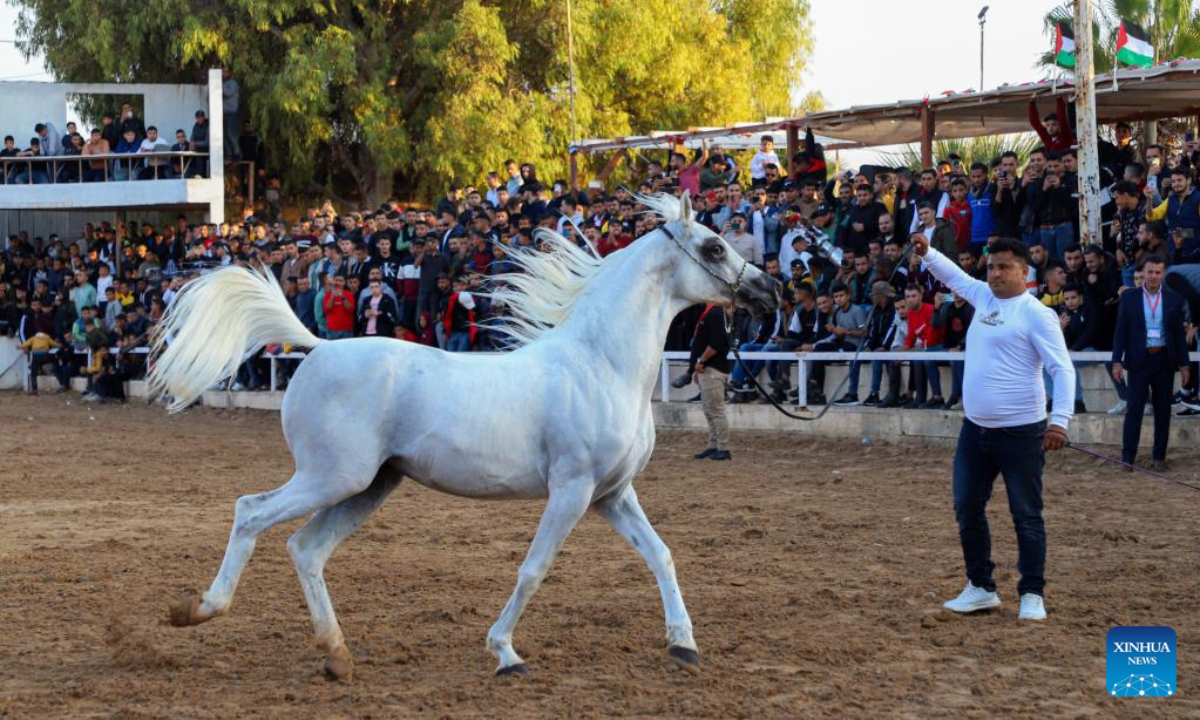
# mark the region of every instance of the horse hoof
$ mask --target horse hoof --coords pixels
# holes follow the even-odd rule
[[[197,595],[188,593],[169,608],[169,620],[171,625],[177,627],[183,627],[197,625],[211,618],[200,613],[201,598]]]
[[[499,669],[495,671],[495,677],[506,677],[517,676],[524,677],[528,675],[529,671],[527,667],[524,663],[513,664]]]
[[[328,680],[349,683],[353,681],[353,671],[354,667],[353,660],[348,657],[331,656],[326,659],[324,670]]]
[[[700,674],[700,660],[698,652],[696,650],[679,646],[670,646],[668,653],[670,660],[683,669],[693,674]]]

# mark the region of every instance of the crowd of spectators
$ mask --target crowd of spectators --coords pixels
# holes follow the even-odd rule
[[[26,148],[19,148],[13,135],[5,136],[0,158],[16,160],[0,163],[2,184],[42,184],[204,177],[207,172],[207,161],[202,158],[163,154],[171,152],[207,153],[209,149],[209,126],[205,111],[197,110],[190,134],[178,128],[170,139],[153,125],[147,126],[129,103],[125,102],[118,114],[104,113],[99,127],[92,128],[85,138],[74,122],[66,123],[66,132],[61,134],[52,121],[37,123]],[[72,162],[70,158],[91,158],[95,159]]]
[[[671,152],[667,163],[636,166],[638,192],[692,192],[698,220],[722,235],[736,251],[780,280],[786,289],[784,304],[775,316],[736,323],[743,349],[772,351],[963,351],[973,309],[938,283],[905,249],[911,233],[921,233],[973,275],[984,276],[988,243],[999,237],[1021,238],[1032,247],[1028,290],[1058,312],[1070,350],[1110,349],[1117,294],[1137,286],[1136,266],[1145,256],[1163,255],[1178,266],[1200,261],[1200,193],[1192,188],[1196,143],[1172,153],[1157,144],[1139,152],[1121,126],[1103,154],[1111,181],[1104,243],[1083,248],[1076,241],[1075,159],[1068,127],[1051,115],[1036,124],[1046,143],[1023,162],[1014,152],[966,168],[954,155],[923,172],[873,166],[833,173],[810,130],[789,171],[768,135],[743,169],[732,156],[707,151]],[[508,258],[512,248],[539,247],[535,228],[553,228],[605,257],[657,227],[625,185],[609,188],[600,178],[575,191],[563,180],[543,182],[533,165],[508,161],[479,187],[451,185],[430,211],[388,202],[359,212],[338,212],[330,205],[308,208],[297,222],[285,223],[248,212],[242,223],[192,225],[182,216],[171,226],[89,224],[75,241],[14,236],[0,259],[0,323],[19,338],[38,354],[59,347],[93,350],[90,365],[71,352],[56,353],[53,362],[59,375],[138,377],[146,356],[136,353],[184,283],[207,269],[233,264],[266,268],[276,277],[302,323],[323,339],[381,335],[456,351],[504,350],[506,339],[492,328],[505,311],[486,296],[496,277],[517,268]],[[961,362],[952,364],[950,393],[943,393],[938,361],[901,363],[872,361],[871,386],[860,402],[857,366],[838,405],[952,409],[962,398]],[[790,361],[748,363],[751,373],[767,372],[776,401],[792,397]],[[687,349],[701,307],[681,313],[669,332],[666,349]],[[235,389],[267,386],[262,358],[243,364]],[[816,362],[809,375],[808,402],[826,403],[824,362]],[[731,379],[733,401],[754,401],[758,392],[740,367]],[[281,361],[283,385],[297,360]],[[35,364],[51,364],[50,354],[35,355]],[[128,131],[126,112],[115,131]],[[1183,398],[1195,401],[1195,388],[1187,388]],[[1077,411],[1086,411],[1077,387]],[[901,364],[911,368],[903,385]]]

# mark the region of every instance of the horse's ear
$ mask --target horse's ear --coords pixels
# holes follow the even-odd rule
[[[695,218],[692,210],[691,195],[690,190],[684,190],[684,191],[680,198],[680,219],[689,223]]]

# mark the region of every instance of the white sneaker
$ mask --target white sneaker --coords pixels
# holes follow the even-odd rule
[[[1021,596],[1021,601],[1019,617],[1020,620],[1035,620],[1040,621],[1046,619],[1046,612],[1043,597],[1032,593],[1026,593]]]
[[[956,599],[945,602],[944,607],[949,610],[960,613],[968,613],[995,608],[1001,606],[1001,600],[996,592],[990,592],[975,586],[969,580],[966,587]]]
[[[230,389],[236,392],[244,391],[245,387],[239,382],[235,382]]]
[[[1117,415],[1124,414],[1127,407],[1127,403],[1123,400],[1119,400],[1114,406],[1107,411],[1108,414],[1113,415]]]

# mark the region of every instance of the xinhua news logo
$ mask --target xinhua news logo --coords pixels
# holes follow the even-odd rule
[[[1175,630],[1166,626],[1135,627],[1114,627],[1108,632],[1106,640],[1107,658],[1106,688],[1110,695],[1120,697],[1169,697],[1177,692],[1177,643]]]

